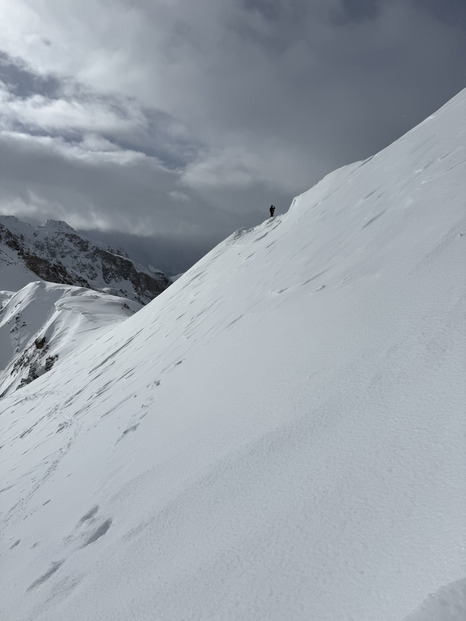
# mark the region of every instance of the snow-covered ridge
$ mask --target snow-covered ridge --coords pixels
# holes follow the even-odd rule
[[[0,292],[0,398],[38,378],[69,354],[73,355],[83,341],[92,334],[93,339],[101,331],[115,324],[138,311],[142,307],[135,302],[82,288],[37,281],[29,284],[16,293]]]
[[[40,225],[39,224],[40,228],[49,229],[54,229],[57,231],[66,232],[75,234],[77,232],[73,228],[64,221],[60,220],[48,219]]]
[[[142,304],[147,303],[168,287],[170,281],[164,274],[152,268],[147,268],[133,261],[122,251],[117,252],[105,245],[93,242],[80,236],[64,221],[49,220],[38,227],[22,222],[14,216],[0,216],[0,289],[8,290],[12,269],[16,271],[19,281],[15,291],[22,287],[25,283],[38,278],[48,281],[85,287],[134,300]]]
[[[296,200],[288,213],[247,231],[237,231],[136,315],[81,342],[77,350],[31,384],[2,400],[2,532],[4,572],[0,587],[2,615],[15,621],[113,621],[171,619],[282,621],[463,621],[466,616],[464,557],[465,334],[466,194],[466,92],[462,92],[432,117],[372,159],[337,170]]]

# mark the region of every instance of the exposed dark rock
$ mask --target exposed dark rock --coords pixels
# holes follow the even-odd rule
[[[66,222],[48,221],[45,225],[35,228],[30,225],[30,234],[15,233],[15,228],[23,224],[15,218],[7,217],[0,224],[0,242],[16,252],[19,259],[27,268],[41,279],[46,281],[83,287],[103,291],[138,301],[142,304],[146,304],[162,292],[171,284],[171,280],[161,272],[135,265],[123,249],[116,253],[109,248],[80,237]]]

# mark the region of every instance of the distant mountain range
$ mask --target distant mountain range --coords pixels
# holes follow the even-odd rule
[[[50,282],[84,287],[130,299],[144,305],[151,301],[171,284],[171,280],[164,274],[155,268],[142,266],[129,258],[126,252],[120,249],[116,250],[105,245],[82,237],[64,221],[49,220],[37,227],[23,222],[13,216],[0,216],[0,290],[17,291],[26,284],[39,279]]]

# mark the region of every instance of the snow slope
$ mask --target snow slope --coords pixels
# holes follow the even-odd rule
[[[28,284],[16,293],[0,291],[0,397],[31,381],[48,370],[66,355],[73,354],[74,350],[81,341],[88,338],[91,332],[93,338],[102,330],[135,313],[142,306],[136,302],[78,287],[36,281]]]
[[[1,615],[10,621],[137,621],[168,620],[463,621],[466,617],[464,530],[466,499],[464,483],[466,242],[465,195],[466,94],[465,90],[430,118],[372,159],[337,170],[294,201],[288,213],[250,230],[236,232],[136,315],[85,340],[58,367],[1,401],[2,543]]]

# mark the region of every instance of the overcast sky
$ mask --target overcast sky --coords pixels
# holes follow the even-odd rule
[[[165,271],[179,272],[237,228],[253,226],[267,217],[270,203],[275,203],[278,213],[286,211],[292,199],[338,166],[368,157],[402,135],[466,86],[466,0],[0,0],[0,212],[34,222],[58,218],[98,239],[113,240]]]

